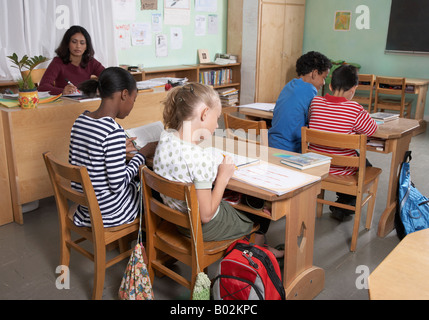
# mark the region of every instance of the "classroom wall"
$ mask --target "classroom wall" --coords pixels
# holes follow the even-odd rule
[[[391,0],[360,0],[356,1],[344,0],[306,0],[306,13],[303,48],[303,52],[314,50],[322,52],[331,59],[357,63],[361,65],[360,73],[371,73],[388,76],[401,76],[413,78],[429,78],[429,55],[393,54],[385,54],[385,48],[390,14]],[[336,11],[352,11],[350,31],[334,31],[334,19]],[[369,29],[360,29],[362,20],[362,12],[356,13],[356,9],[361,5],[367,6],[369,10]],[[429,121],[429,108],[426,102],[425,119]],[[358,20],[358,26],[355,25]]]
[[[141,10],[141,0],[135,0],[136,10],[135,20],[115,20],[115,25],[120,25],[136,23],[151,23],[153,13],[161,13],[162,25],[162,29],[161,33],[166,35],[168,40],[168,57],[157,57],[155,47],[156,33],[152,33],[152,45],[132,46],[126,49],[117,48],[119,64],[136,65],[142,64],[147,67],[170,66],[184,64],[193,64],[198,63],[197,49],[208,49],[210,57],[213,61],[216,53],[226,53],[227,13],[227,0],[217,0],[217,12],[205,12],[195,11],[195,0],[189,0],[191,7],[190,23],[187,25],[166,25],[163,20],[164,16],[164,0],[158,0],[158,10]],[[207,19],[210,14],[216,14],[218,18],[218,30],[217,34],[209,34],[207,27],[205,36],[199,36],[195,35],[195,17],[199,15],[204,15]],[[170,34],[171,28],[181,28],[183,33],[183,43],[181,49],[171,49]]]

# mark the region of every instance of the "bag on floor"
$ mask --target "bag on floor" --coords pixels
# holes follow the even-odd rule
[[[218,273],[213,282],[213,296],[215,300],[285,300],[285,292],[281,278],[281,274],[279,265],[274,255],[269,250],[259,246],[251,244],[247,241],[243,240],[238,240],[230,245],[225,256],[219,264]]]
[[[395,227],[399,238],[401,239],[410,233],[424,229],[429,228],[429,199],[421,194],[417,188],[416,188],[411,180],[410,169],[411,151],[407,151],[402,164],[399,177],[397,210],[395,218]]]

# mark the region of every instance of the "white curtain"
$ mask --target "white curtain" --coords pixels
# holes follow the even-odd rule
[[[51,59],[56,55],[55,50],[58,46],[66,30],[73,25],[81,25],[88,31],[91,36],[95,52],[95,57],[106,67],[119,65],[115,45],[112,0],[0,0],[0,80],[9,80],[19,78],[18,70],[11,67],[11,63],[7,57],[15,52],[20,57],[25,56],[43,55]],[[41,67],[47,67],[49,60]]]

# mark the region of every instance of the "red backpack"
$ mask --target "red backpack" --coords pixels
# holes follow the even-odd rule
[[[238,240],[230,245],[225,256],[219,264],[218,273],[213,282],[213,295],[215,300],[285,300],[285,292],[281,278],[280,268],[274,255],[269,250],[259,246],[251,244],[247,241],[243,240]]]

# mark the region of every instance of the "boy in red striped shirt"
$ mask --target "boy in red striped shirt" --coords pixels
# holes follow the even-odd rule
[[[365,134],[369,137],[375,133],[377,129],[377,124],[370,116],[368,112],[358,103],[351,100],[355,93],[358,83],[358,73],[357,68],[351,65],[342,65],[333,72],[330,87],[332,94],[326,94],[324,97],[316,96],[312,101],[309,112],[309,128],[314,129],[338,133],[351,134]],[[356,156],[357,150],[333,148],[311,145],[311,149],[334,154],[338,154],[348,156]],[[330,174],[343,175],[351,175],[356,173],[357,168],[335,166],[331,166],[330,170]],[[332,216],[342,222],[345,216],[355,212],[331,206]],[[354,196],[337,193],[338,198],[336,202],[354,205],[356,200]],[[367,160],[367,165],[371,165]]]

